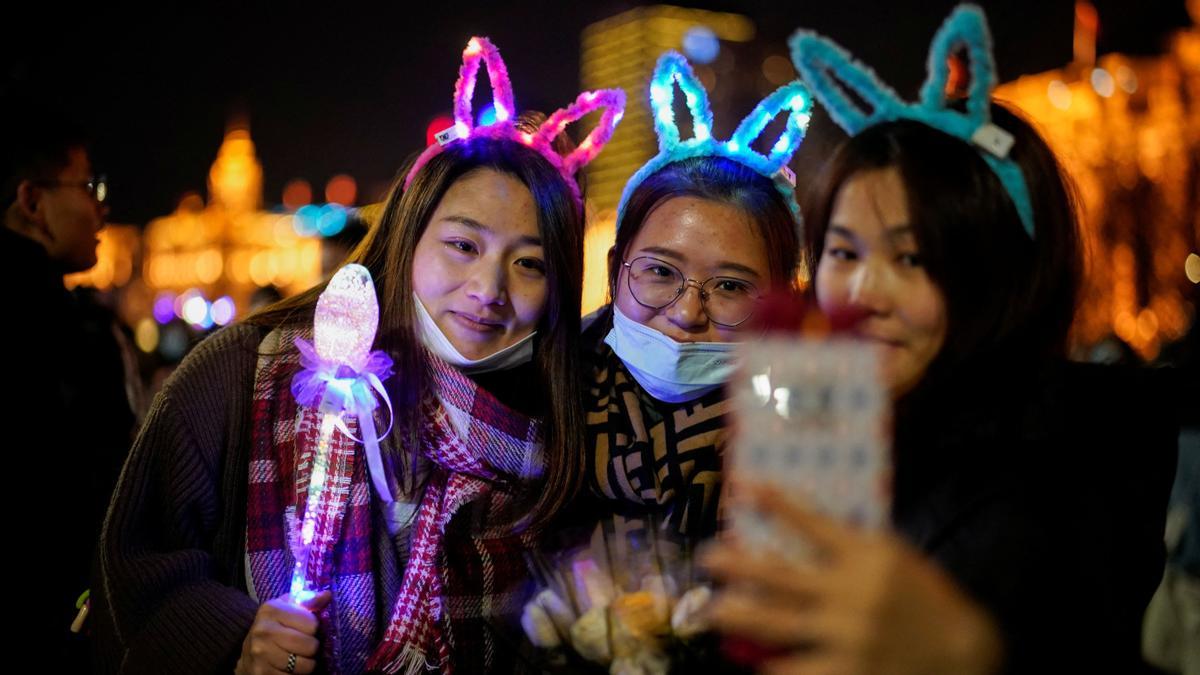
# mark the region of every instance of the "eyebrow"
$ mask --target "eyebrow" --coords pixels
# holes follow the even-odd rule
[[[487,225],[467,216],[457,215],[451,215],[443,216],[440,220],[456,223],[492,236],[496,235],[495,229]],[[524,235],[518,238],[518,244],[542,247],[543,245],[542,239],[538,236]]]
[[[761,274],[749,266],[739,263],[731,261],[719,261],[715,266],[716,269],[737,272],[756,278],[761,278]],[[648,253],[663,257],[671,258],[680,262],[686,262],[686,257],[672,249],[655,246],[650,246],[639,249],[638,253]]]
[[[899,224],[888,226],[885,231],[886,238],[893,244],[898,240],[908,237],[915,237],[915,230],[910,224]],[[829,231],[830,232],[855,241],[859,240],[857,234],[847,226],[834,224],[830,224]]]

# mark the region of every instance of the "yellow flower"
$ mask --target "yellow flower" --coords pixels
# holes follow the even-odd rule
[[[591,661],[602,664],[608,663],[612,657],[609,641],[608,625],[605,606],[595,606],[584,613],[571,627],[570,632],[571,642],[580,656]]]
[[[615,621],[628,628],[632,635],[643,638],[651,638],[667,633],[669,625],[669,600],[664,594],[647,591],[640,591],[619,596],[611,603]]]

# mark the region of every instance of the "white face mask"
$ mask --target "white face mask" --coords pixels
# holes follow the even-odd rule
[[[424,345],[438,357],[469,375],[509,369],[528,363],[533,357],[533,341],[536,331],[510,346],[478,360],[471,360],[461,354],[448,339],[434,320],[415,293],[413,297],[419,324],[420,336]]]
[[[735,367],[733,351],[738,343],[720,342],[677,342],[659,331],[628,318],[613,304],[613,327],[604,340],[622,361],[639,384],[653,397],[664,402],[677,403],[693,400],[724,384],[732,375]]]

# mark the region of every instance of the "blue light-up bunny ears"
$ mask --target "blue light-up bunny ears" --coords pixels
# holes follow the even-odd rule
[[[926,79],[917,102],[905,102],[868,67],[853,59],[847,51],[835,43],[810,31],[798,30],[789,41],[793,60],[802,78],[838,125],[852,136],[879,123],[903,119],[916,121],[972,144],[995,173],[1010,196],[1026,232],[1034,237],[1034,220],[1028,187],[1020,168],[1008,155],[1014,140],[1011,134],[992,123],[990,117],[990,95],[997,81],[990,36],[983,11],[976,5],[964,4],[955,8],[938,30],[930,46]],[[961,48],[967,51],[971,79],[964,113],[947,106],[946,85],[950,74],[948,61],[954,51]],[[870,112],[861,108],[847,94],[847,88],[871,107]]]
[[[799,80],[787,84],[766,97],[739,125],[728,141],[719,141],[712,137],[713,116],[706,91],[685,58],[677,52],[670,51],[660,56],[649,86],[650,100],[660,152],[637,171],[626,184],[618,208],[618,227],[622,221],[628,200],[638,186],[648,177],[669,164],[694,157],[707,156],[723,157],[738,162],[771,179],[798,222],[800,217],[795,195],[795,177],[787,165],[802,141],[811,116],[812,98]],[[785,128],[766,156],[755,151],[750,147],[773,119],[782,112],[790,112]],[[673,111],[674,83],[678,85],[684,96],[693,121],[693,137],[682,141]]]
[[[913,120],[966,142],[977,148],[1011,198],[1027,234],[1033,237],[1033,206],[1025,176],[1007,153],[1013,146],[1013,135],[990,122],[991,91],[996,85],[996,66],[991,54],[991,36],[988,31],[988,20],[977,5],[959,5],[942,24],[929,47],[928,75],[920,91],[920,101],[910,103],[903,100],[869,68],[857,61],[836,43],[810,31],[799,30],[791,37],[792,60],[804,81],[840,127],[852,136],[884,121]],[[947,107],[946,86],[950,74],[948,61],[954,49],[966,48],[971,75],[971,85],[967,92],[966,113]],[[846,93],[846,87],[871,106],[870,113],[856,105]]]

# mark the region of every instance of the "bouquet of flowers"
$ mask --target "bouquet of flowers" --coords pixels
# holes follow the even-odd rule
[[[702,610],[711,595],[711,587],[696,580],[690,556],[652,540],[648,547],[613,546],[612,537],[598,527],[591,545],[549,557],[542,555],[532,556],[530,564],[541,586],[524,607],[521,623],[527,638],[545,654],[544,665],[549,671],[608,672],[617,675],[659,675],[689,663],[700,663],[716,644],[706,633]]]

